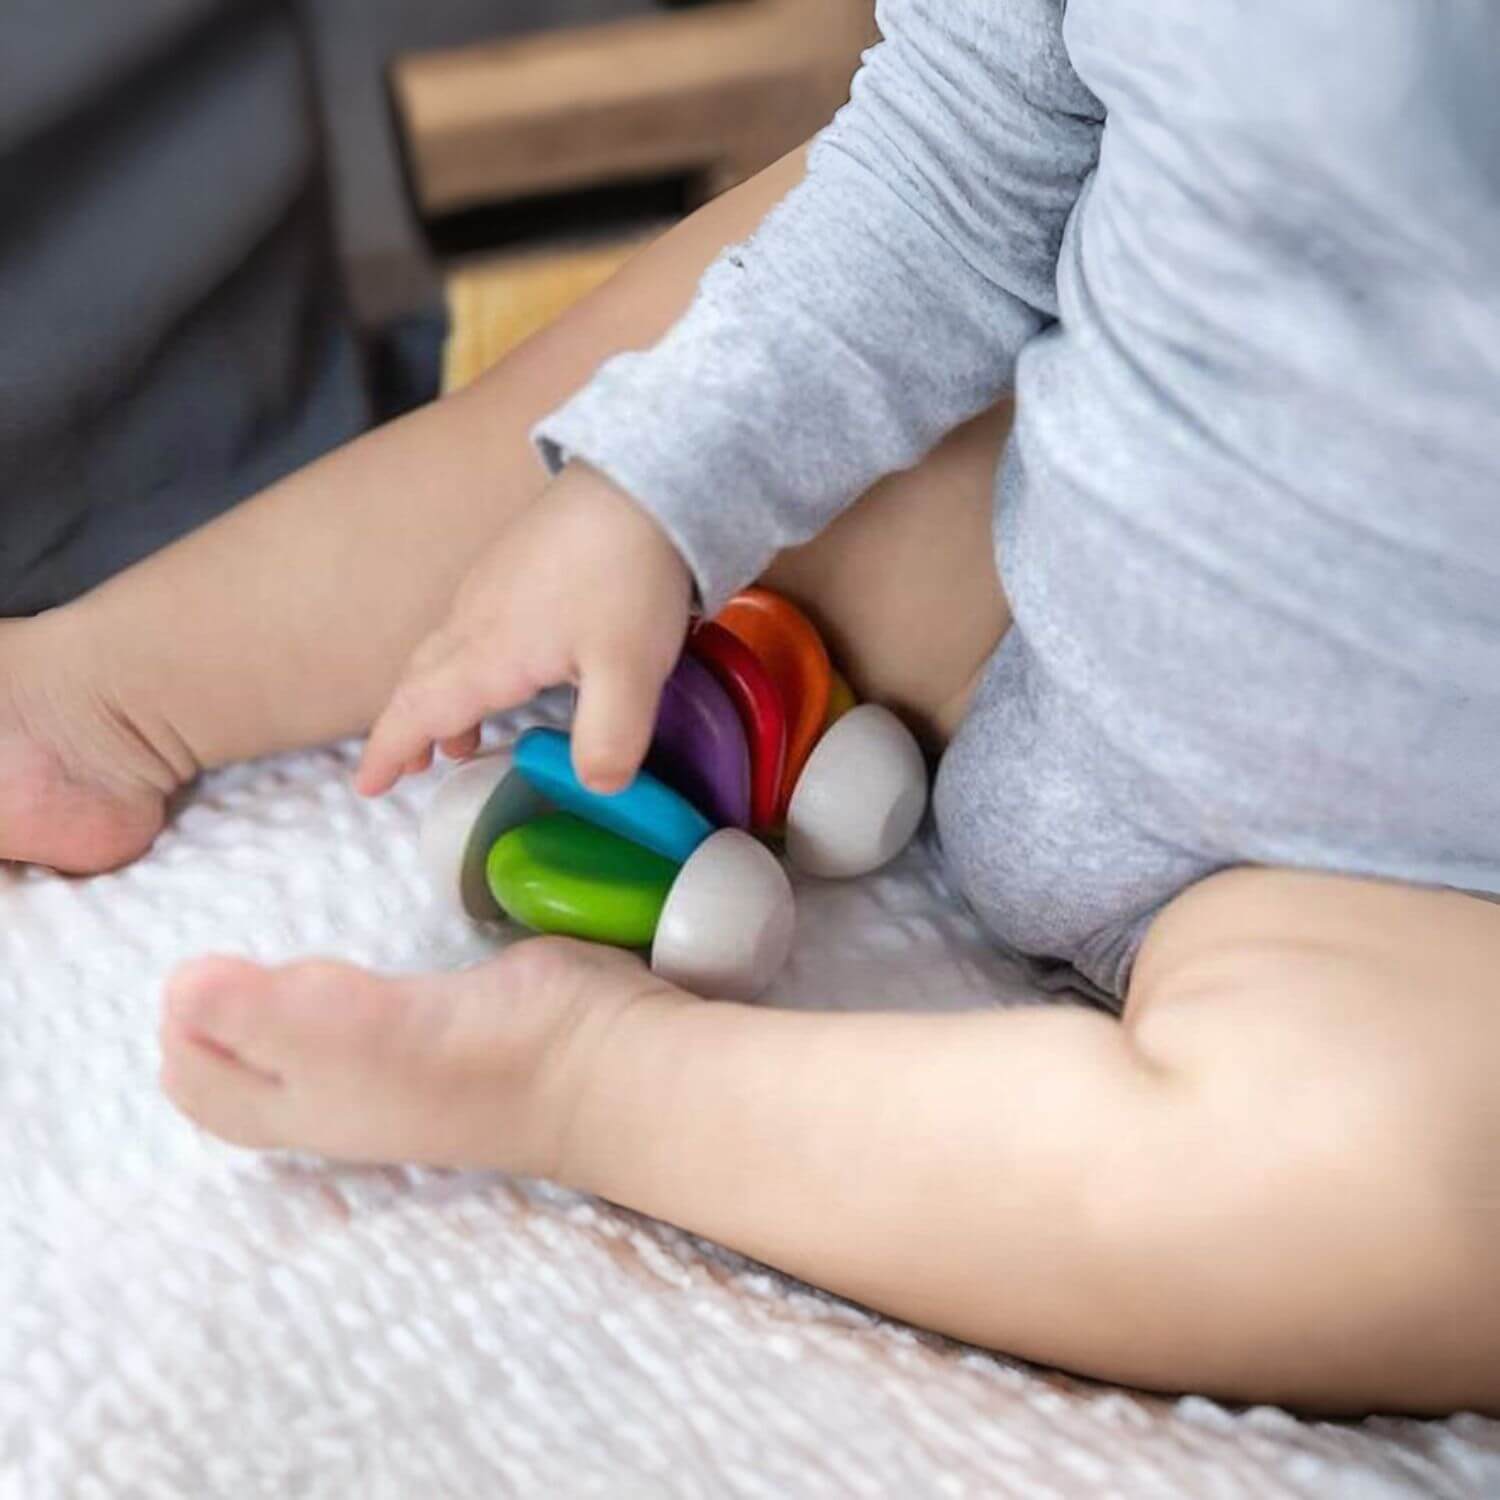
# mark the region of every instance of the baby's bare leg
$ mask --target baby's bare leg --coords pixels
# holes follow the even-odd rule
[[[1158,919],[1140,959],[1126,1023],[1066,1005],[952,1016],[805,1014],[695,1001],[663,985],[627,956],[551,940],[519,946],[485,968],[435,978],[387,980],[322,964],[275,972],[216,960],[176,980],[165,1025],[166,1084],[179,1105],[230,1139],[370,1159],[409,1158],[546,1175],[683,1226],[874,1307],[980,1344],[1128,1384],[1341,1411],[1500,1409],[1500,1115],[1492,1082],[1500,1041],[1500,908],[1463,897],[1279,870],[1220,875],[1183,896]]]
[[[705,209],[642,253],[607,286],[518,351],[475,387],[363,438],[130,570],[73,605],[33,620],[0,622],[0,857],[90,872],[127,860],[147,849],[162,823],[165,797],[200,768],[361,731],[382,705],[410,651],[442,616],[467,566],[503,523],[539,493],[543,478],[526,436],[531,425],[616,351],[653,342],[687,304],[703,269],[724,244],[744,237],[801,176],[800,152]]]
[[[475,386],[355,442],[103,586],[67,613],[91,642],[105,645],[114,681],[131,719],[178,754],[183,772],[367,729],[415,645],[440,621],[475,555],[511,515],[536,497],[545,479],[527,436],[532,425],[586,380],[599,363],[617,351],[653,343],[684,309],[703,270],[723,246],[746,235],[802,175],[799,153],[713,204],[644,251],[605,287],[508,358]]]

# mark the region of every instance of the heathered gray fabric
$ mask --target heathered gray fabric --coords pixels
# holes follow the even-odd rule
[[[1015,385],[1020,415],[997,489],[997,555],[1016,621],[939,773],[937,822],[957,882],[1000,942],[1066,964],[1118,995],[1147,920],[1171,895],[1212,870],[1250,862],[1301,866],[1500,891],[1500,5],[1481,0],[1071,0],[889,0],[852,103],[816,146],[809,178],[747,244],[718,261],[690,312],[654,351],[619,358],[538,431],[547,461],[587,458],[634,494],[681,547],[709,609],[756,576],[777,550],[813,536],[879,476],[916,461],[939,437]]]

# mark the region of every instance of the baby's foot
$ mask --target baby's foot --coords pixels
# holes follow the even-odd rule
[[[69,873],[93,873],[125,864],[148,849],[163,825],[166,799],[193,768],[173,765],[143,734],[112,699],[108,683],[99,681],[99,659],[61,613],[34,619],[0,621],[0,858],[45,865]]]
[[[560,1140],[592,1047],[637,1000],[678,996],[628,954],[549,938],[517,945],[483,966],[451,974],[387,980],[344,964],[311,961],[273,970],[237,959],[207,958],[184,966],[168,984],[162,1030],[162,1085],[174,1104],[207,1129],[241,1146],[300,1149],[343,1160],[499,1168],[526,1175],[557,1176]]]

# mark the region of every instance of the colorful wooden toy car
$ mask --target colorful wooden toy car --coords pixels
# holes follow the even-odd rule
[[[440,788],[424,822],[423,859],[445,897],[477,921],[507,918],[531,929],[650,951],[653,969],[676,984],[723,999],[752,999],[773,981],[790,951],[796,914],[791,886],[778,860],[760,839],[784,831],[787,859],[806,875],[849,879],[878,869],[906,848],[924,816],[929,789],[925,760],[910,733],[895,715],[877,704],[856,704],[810,623],[790,602],[756,588],[734,599],[717,621],[697,625],[666,688],[646,769],[623,792],[605,797],[584,786],[573,770],[569,737],[553,729],[527,730],[510,749],[477,758],[458,769]]]

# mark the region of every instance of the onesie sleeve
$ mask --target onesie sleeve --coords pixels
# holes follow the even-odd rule
[[[708,613],[760,574],[778,551],[811,539],[879,478],[917,463],[946,433],[999,399],[1008,390],[1019,349],[1056,315],[1056,266],[1066,221],[1097,156],[1103,109],[1070,67],[1061,32],[1065,0],[883,0],[876,13],[884,40],[867,54],[848,104],[812,146],[806,178],[743,244],[727,250],[707,272],[689,311],[653,349],[610,359],[578,394],[538,425],[535,437],[549,469],[579,458],[606,474],[656,519],[686,559]]]

